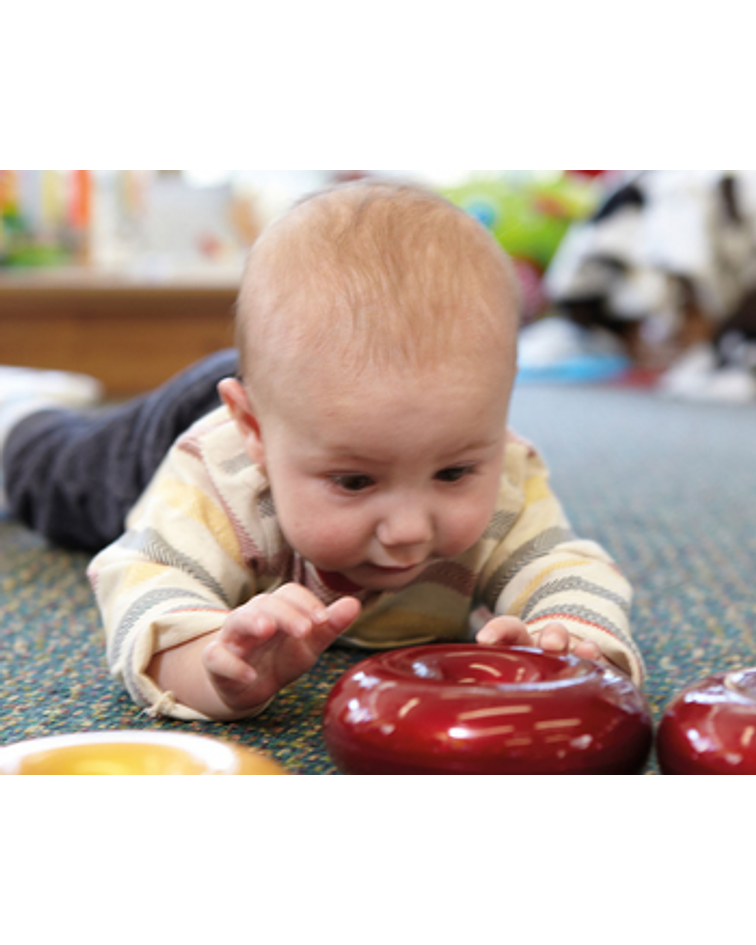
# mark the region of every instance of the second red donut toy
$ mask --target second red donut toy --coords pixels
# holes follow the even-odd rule
[[[711,675],[686,688],[669,704],[662,719],[657,736],[657,753],[662,773],[668,775],[756,775],[756,667],[739,671]]]

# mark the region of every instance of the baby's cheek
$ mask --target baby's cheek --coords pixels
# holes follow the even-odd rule
[[[449,519],[441,539],[439,551],[444,557],[454,557],[461,554],[477,543],[485,531],[491,518],[491,513],[487,506],[478,507],[472,504],[458,512],[454,517]]]
[[[361,537],[356,530],[337,516],[332,520],[321,518],[310,521],[293,530],[293,534],[287,535],[289,542],[295,550],[317,567],[326,570],[338,570],[352,565],[359,559],[361,547]]]

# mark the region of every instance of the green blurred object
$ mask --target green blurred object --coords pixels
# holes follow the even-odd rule
[[[71,252],[59,242],[45,241],[30,231],[25,222],[18,214],[12,211],[6,211],[0,218],[0,267],[28,267],[60,265],[70,260]]]
[[[0,170],[0,267],[45,267],[63,265],[81,257],[81,250],[88,222],[83,205],[84,197],[78,175],[89,175],[83,171],[12,170]]]
[[[602,193],[600,184],[593,180],[564,175],[542,176],[536,174],[524,176],[509,176],[503,174],[499,177],[474,177],[462,184],[443,190],[444,196],[476,218],[492,232],[500,244],[513,258],[530,262],[542,272],[546,269],[566,231],[573,222],[587,218],[596,210]]]

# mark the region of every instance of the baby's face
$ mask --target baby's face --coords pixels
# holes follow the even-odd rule
[[[252,446],[251,455],[266,467],[282,531],[293,548],[323,572],[335,572],[359,587],[372,590],[396,590],[408,584],[435,560],[453,558],[468,549],[481,537],[494,511],[502,466],[511,378],[501,377],[506,371],[485,371],[480,376],[440,369],[419,378],[368,371],[348,384],[335,370],[310,370],[298,378],[297,388],[260,416],[260,441]]]

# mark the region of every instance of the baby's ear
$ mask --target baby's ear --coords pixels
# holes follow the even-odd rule
[[[218,391],[222,400],[229,410],[243,440],[246,453],[254,463],[264,465],[264,451],[259,421],[252,407],[246,390],[240,382],[233,378],[228,378],[219,382]]]

